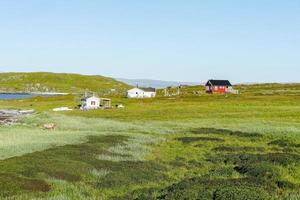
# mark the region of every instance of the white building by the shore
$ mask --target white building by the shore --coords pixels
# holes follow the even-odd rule
[[[156,89],[154,88],[136,88],[138,87],[131,89],[127,91],[127,97],[130,98],[152,98],[156,96]]]

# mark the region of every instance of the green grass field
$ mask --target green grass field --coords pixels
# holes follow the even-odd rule
[[[37,113],[21,120],[18,125],[0,127],[0,198],[5,199],[138,199],[183,199],[218,200],[246,200],[272,199],[295,200],[300,198],[300,84],[267,84],[250,86],[242,85],[236,86],[242,93],[238,95],[208,95],[203,93],[203,87],[182,88],[181,96],[164,97],[160,96],[154,99],[134,100],[112,96],[113,104],[125,104],[125,109],[98,110],[86,112],[78,110],[59,113],[52,112],[52,108],[63,106],[76,107],[81,96],[71,95],[56,97],[36,97],[31,99],[0,101],[1,108],[35,109]],[[42,129],[44,123],[55,123],[57,128],[51,131]],[[197,96],[194,91],[200,91]]]

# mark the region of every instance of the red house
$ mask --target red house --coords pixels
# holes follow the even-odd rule
[[[208,80],[206,84],[205,83],[205,88],[207,93],[216,93],[220,94],[231,93],[231,92],[233,89],[231,83],[227,80]]]

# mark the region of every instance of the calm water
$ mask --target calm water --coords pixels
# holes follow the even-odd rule
[[[58,95],[40,94],[28,94],[24,93],[20,94],[16,94],[12,93],[10,94],[4,93],[6,94],[2,93],[2,95],[0,92],[0,100],[16,99],[20,99],[29,98],[36,96],[56,96]]]

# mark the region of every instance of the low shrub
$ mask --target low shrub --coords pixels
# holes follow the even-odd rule
[[[292,183],[287,181],[284,181],[280,180],[282,181],[277,181],[276,183],[278,187],[278,188],[285,189],[295,189],[297,186],[296,185]]]
[[[227,135],[239,137],[253,138],[258,137],[262,137],[262,134],[257,133],[253,133],[238,131],[232,131],[227,129],[223,129],[207,128],[198,128],[193,130],[192,129],[191,133],[196,134],[212,134],[223,135]]]
[[[220,168],[211,169],[208,173],[203,176],[206,177],[228,177],[228,178],[232,177],[232,176],[236,171],[231,167],[218,167]]]
[[[122,187],[126,185],[134,184],[139,185],[151,182],[157,182],[169,179],[163,172],[167,170],[164,166],[153,161],[144,161],[146,162],[138,161],[124,161],[118,162],[106,161],[102,161],[97,164],[97,168],[102,169],[109,169],[113,171],[104,177],[96,184],[95,188],[115,188]]]
[[[255,164],[248,164],[247,162],[247,164],[239,166],[234,167],[234,171],[235,170],[241,174],[258,178],[270,179],[274,180],[278,180],[280,177],[280,175],[278,171],[274,166],[267,163],[262,163],[258,164],[254,163]]]
[[[36,179],[32,178],[27,178],[7,173],[1,173],[0,176],[0,197],[7,197],[12,196],[19,193],[21,194],[33,192],[48,192],[51,188],[49,184],[48,184],[43,180]]]
[[[212,150],[219,152],[235,152],[242,151],[244,152],[251,151],[249,152],[254,151],[263,151],[266,149],[262,147],[257,147],[241,146],[219,146],[215,148]]]
[[[195,160],[191,160],[189,161],[188,162],[188,166],[193,167],[194,167],[198,168],[203,167],[203,166],[204,165],[199,162]]]
[[[276,186],[265,181],[260,179],[252,178],[247,178],[211,179],[203,177],[193,177],[195,178],[185,179],[178,183],[172,185],[162,190],[160,195],[158,199],[173,199],[177,200],[184,199],[194,199],[213,200],[217,198],[225,200],[230,198],[232,193],[239,192],[240,196],[236,196],[236,199],[243,199],[242,196],[246,200],[253,191],[258,191],[259,196],[268,197],[268,191],[272,192],[276,190]],[[225,190],[219,190],[223,188],[228,188]],[[239,187],[242,191],[238,191]]]
[[[224,187],[216,190],[214,194],[214,200],[264,200],[271,199],[268,193],[263,190],[257,188],[245,187]]]
[[[280,140],[275,140],[268,143],[268,145],[276,145],[282,147],[296,147],[296,148],[300,147],[300,144],[297,144],[292,142],[288,140],[278,139]]]
[[[242,165],[246,163],[260,163],[265,162],[273,164],[277,164],[285,166],[295,163],[299,163],[300,161],[300,156],[299,154],[289,153],[276,153],[256,154],[252,154],[238,153],[236,154],[231,154],[225,155],[224,163],[226,163],[230,162],[237,165]]]
[[[181,157],[176,157],[175,160],[174,160],[168,163],[174,167],[180,167],[185,166],[185,159]]]
[[[187,144],[198,141],[203,141],[218,142],[222,142],[226,141],[224,139],[209,137],[179,137],[181,138],[176,138],[177,140],[183,142],[181,143]]]

